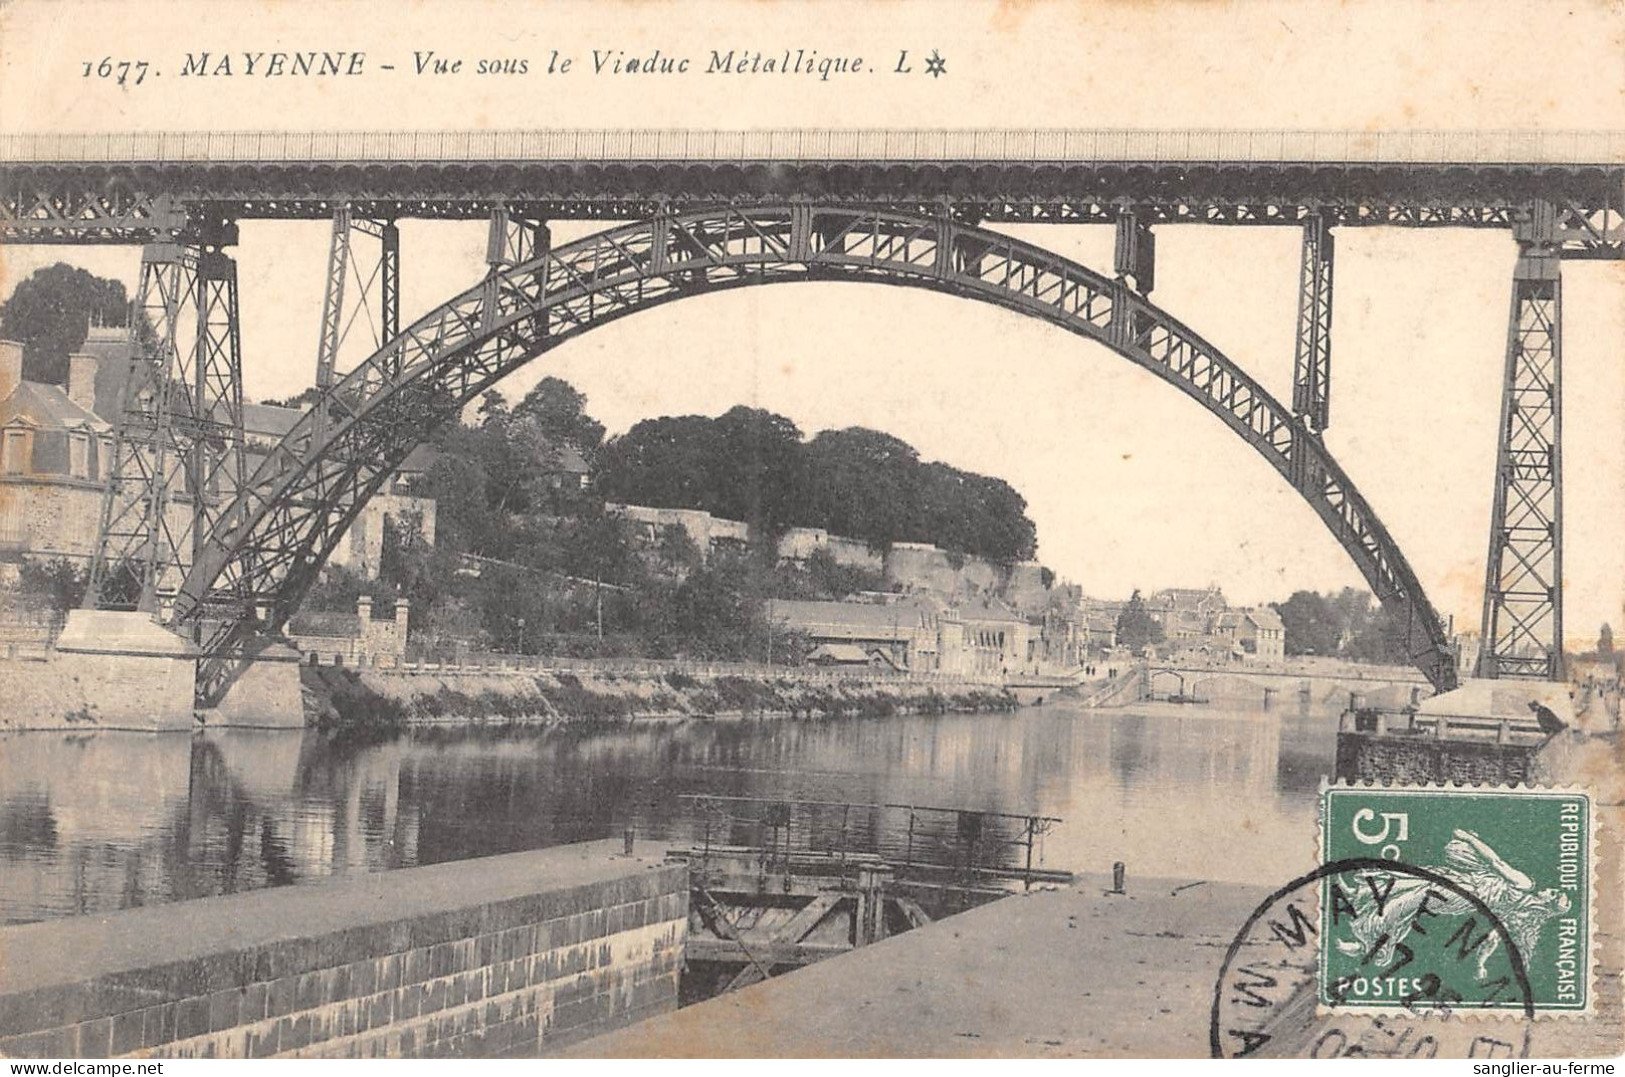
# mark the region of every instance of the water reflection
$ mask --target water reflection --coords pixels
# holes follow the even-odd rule
[[[425,730],[376,746],[339,745],[298,733],[211,731],[192,738],[127,734],[17,734],[0,737],[0,921],[15,922],[101,911],[285,884],[329,874],[387,869],[607,837],[632,824],[648,839],[696,840],[704,824],[684,793],[930,805],[1063,816],[1067,822],[1044,839],[1046,866],[1099,871],[1122,859],[1136,876],[1246,880],[1288,875],[1313,857],[1314,789],[1333,758],[1334,714],[1285,716],[1234,711],[1090,712],[1052,705],[1006,715],[661,724],[592,730]]]

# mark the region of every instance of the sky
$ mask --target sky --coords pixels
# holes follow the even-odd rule
[[[21,1],[0,10],[0,89],[0,131],[232,128],[327,129],[642,126],[1436,128],[1625,128],[1625,20],[1617,5],[1578,5],[1531,20],[1522,5],[1196,3],[789,5],[558,4],[483,12],[479,4],[408,4],[381,21],[362,3],[330,5],[322,20],[301,5],[218,5],[156,21]],[[910,440],[924,456],[1007,479],[1028,499],[1044,562],[1094,595],[1219,582],[1234,602],[1280,601],[1294,590],[1364,586],[1356,570],[1307,505],[1254,452],[1191,400],[1109,351],[1017,314],[930,293],[849,283],[751,289],[679,302],[608,325],[543,356],[502,386],[514,398],[547,373],[572,381],[613,434],[652,414],[718,413],[740,402],[785,413],[805,431],[864,424]],[[1342,229],[1338,235],[1331,424],[1326,441],[1400,543],[1437,606],[1464,628],[1478,626],[1514,243],[1500,232]],[[113,89],[78,75],[83,56],[150,54],[156,66],[185,51],[346,47],[411,65],[414,50],[472,57],[529,56],[537,67],[555,47],[588,63],[592,48],[703,54],[708,48],[802,47],[894,58],[900,49],[941,50],[949,75],[818,83],[519,79],[406,79],[396,88],[232,80]],[[1571,262],[1564,266],[1567,616],[1571,646],[1591,639],[1603,620],[1625,623],[1625,266]],[[1280,398],[1290,399],[1299,234],[1294,228],[1159,228],[1156,302],[1208,338]],[[246,390],[254,398],[288,395],[311,382],[319,323],[327,224],[244,222],[239,246]],[[403,223],[403,316],[407,321],[475,281],[483,268],[484,228],[476,223]],[[63,258],[134,285],[140,253],[133,248],[10,248],[0,251],[0,295],[35,267]],[[1111,231],[1089,226],[1028,226],[1010,231],[1104,271],[1111,267]],[[1527,64],[1522,54],[1547,38],[1563,64]],[[602,226],[557,222],[556,244]],[[353,336],[349,361],[368,350]]]

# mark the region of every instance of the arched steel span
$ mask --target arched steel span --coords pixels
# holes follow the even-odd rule
[[[1305,430],[1287,408],[1195,332],[1126,286],[1035,246],[948,218],[794,203],[769,207],[721,208],[660,217],[601,232],[521,264],[494,269],[485,279],[414,323],[332,388],[269,455],[211,532],[177,596],[176,621],[202,623],[206,654],[199,690],[205,700],[220,697],[257,632],[283,626],[360,508],[416,445],[493,383],[541,353],[599,325],[682,297],[781,281],[865,281],[918,287],[982,301],[1048,321],[1111,349],[1175,386],[1210,410],[1293,484],[1351,556],[1386,609],[1406,628],[1407,654],[1441,691],[1456,685],[1455,666],[1439,619],[1395,542],[1318,437]]]

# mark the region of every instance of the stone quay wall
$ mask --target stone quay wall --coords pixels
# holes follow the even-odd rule
[[[663,863],[661,850],[625,856],[616,840],[386,872],[134,910],[103,917],[77,917],[0,929],[0,1055],[27,1058],[182,1057],[334,1057],[537,1056],[675,1007],[688,919],[688,868]]]
[[[1342,731],[1338,734],[1334,772],[1339,779],[1404,784],[1511,784],[1529,781],[1538,744],[1500,744],[1493,741],[1474,741]]]

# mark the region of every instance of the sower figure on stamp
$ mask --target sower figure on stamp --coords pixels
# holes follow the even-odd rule
[[[1475,894],[1504,925],[1521,955],[1533,952],[1546,921],[1571,909],[1570,897],[1551,887],[1535,890],[1535,882],[1528,875],[1511,866],[1474,832],[1457,829],[1444,847],[1445,863],[1433,869]],[[1351,925],[1355,940],[1338,940],[1337,947],[1344,954],[1370,953],[1373,947],[1379,948],[1374,957],[1380,966],[1391,964],[1396,950],[1422,917],[1438,915],[1469,915],[1474,907],[1458,894],[1443,892],[1421,879],[1398,876],[1388,892],[1380,895],[1369,890],[1355,892],[1356,916]],[[1491,930],[1479,948],[1476,968],[1479,981],[1488,977],[1488,962],[1500,945],[1499,935]]]

